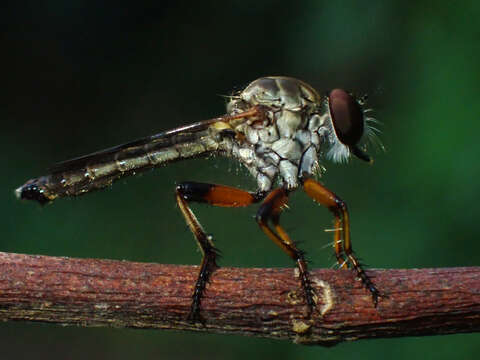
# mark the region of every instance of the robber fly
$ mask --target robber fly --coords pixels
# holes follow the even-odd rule
[[[304,255],[280,224],[280,214],[287,204],[289,194],[300,187],[315,201],[327,207],[334,215],[334,246],[337,262],[341,268],[351,267],[370,293],[376,307],[380,293],[364,270],[352,250],[349,215],[345,202],[315,179],[321,172],[320,159],[326,158],[336,162],[343,162],[353,155],[367,162],[372,162],[364,150],[364,140],[373,132],[369,122],[373,120],[367,116],[361,100],[342,89],[334,89],[323,97],[303,81],[287,77],[265,77],[253,81],[242,91],[230,97],[227,106],[227,114],[220,117],[195,123],[57,164],[51,168],[48,175],[30,180],[16,190],[17,197],[45,204],[61,197],[80,195],[109,186],[116,180],[175,161],[214,153],[234,158],[246,167],[257,182],[257,191],[251,192],[223,185],[193,182],[184,182],[177,185],[175,191],[176,201],[203,254],[199,274],[193,289],[190,319],[196,321],[200,319],[201,300],[207,283],[216,268],[218,252],[211,237],[207,234],[190,208],[190,203],[196,202],[225,207],[243,207],[256,203],[261,203],[255,218],[262,231],[289,256],[296,262],[306,304],[310,314],[315,308],[314,293]]]

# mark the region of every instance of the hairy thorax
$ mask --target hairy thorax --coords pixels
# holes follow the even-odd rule
[[[250,85],[237,96],[233,96],[227,106],[228,113],[234,115],[254,106],[265,106],[267,110],[263,118],[240,123],[233,129],[239,136],[225,140],[224,145],[227,152],[244,164],[257,181],[259,191],[268,191],[274,186],[276,181],[281,185],[291,189],[296,188],[302,175],[311,175],[317,173],[319,169],[318,158],[322,143],[326,141],[326,127],[329,123],[328,112],[325,112],[325,101],[308,85],[298,80],[285,77],[269,77],[260,79]]]

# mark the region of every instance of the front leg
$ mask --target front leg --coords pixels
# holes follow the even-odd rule
[[[349,215],[346,203],[335,194],[313,179],[308,178],[303,181],[303,186],[306,193],[317,202],[326,207],[332,212],[335,218],[334,222],[335,226],[334,233],[334,246],[338,264],[343,268],[346,268],[347,261],[351,264],[357,275],[371,294],[373,302],[376,308],[380,296],[386,296],[380,293],[364,270],[361,264],[353,252],[350,235],[350,226]],[[345,254],[347,260],[344,260],[343,253]]]
[[[200,312],[201,299],[205,290],[206,285],[211,275],[218,266],[216,262],[218,251],[215,247],[211,236],[207,235],[200,223],[190,208],[188,203],[193,202],[207,203],[214,206],[231,207],[242,207],[250,205],[262,199],[262,194],[256,194],[231,187],[204,183],[188,182],[180,183],[176,188],[176,200],[179,207],[202,252],[202,261],[200,267],[199,273],[192,296],[191,310],[188,318],[192,321],[201,321]]]

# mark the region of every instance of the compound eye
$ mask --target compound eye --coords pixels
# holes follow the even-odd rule
[[[335,89],[330,92],[328,97],[330,114],[337,137],[342,143],[350,147],[355,146],[360,140],[364,132],[364,122],[362,109],[353,96],[341,89]]]

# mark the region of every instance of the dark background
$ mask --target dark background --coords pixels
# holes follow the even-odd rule
[[[386,152],[374,152],[374,167],[354,159],[348,166],[325,163],[328,170],[322,181],[347,201],[351,211],[354,248],[367,263],[376,268],[413,268],[479,265],[478,189],[479,165],[480,2],[418,2],[392,1],[345,2],[325,1],[207,1],[182,3],[173,1],[131,2],[34,1],[3,5],[0,40],[1,98],[1,251],[75,257],[90,257],[179,264],[197,264],[201,258],[173,200],[175,182],[190,180],[223,183],[253,190],[254,182],[233,162],[220,158],[182,162],[121,181],[108,190],[73,199],[61,200],[43,208],[33,203],[16,201],[12,191],[31,177],[42,175],[50,164],[185,124],[223,114],[224,96],[263,75],[286,75],[301,78],[320,91],[341,87],[369,95],[369,102],[381,123]],[[63,327],[36,323],[5,323],[0,326],[1,359],[102,359],[106,358],[245,359],[401,359],[405,358],[472,359],[480,350],[479,334],[377,340],[342,344],[333,348],[307,347],[266,339],[160,331]],[[266,267],[292,267],[291,261],[260,232],[252,218],[256,209],[226,209],[194,206],[199,217],[224,253],[223,266]],[[331,249],[322,247],[332,239],[323,230],[331,226],[331,215],[298,191],[291,199],[291,210],[282,217],[294,238],[301,241],[315,267],[332,266]]]

